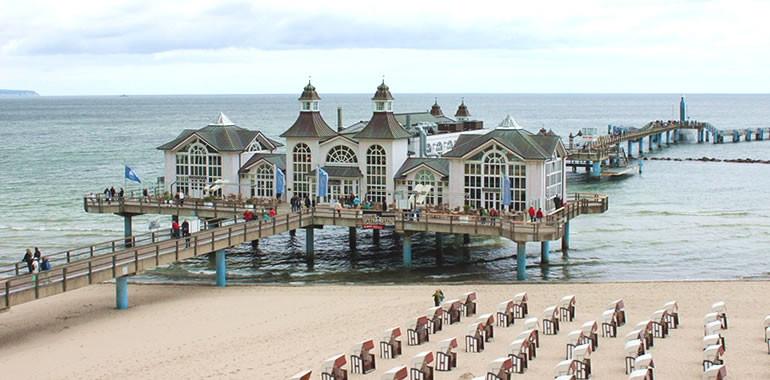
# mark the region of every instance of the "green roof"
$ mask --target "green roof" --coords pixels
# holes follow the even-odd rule
[[[449,176],[449,161],[442,158],[408,158],[395,174],[395,178],[405,178],[406,173],[422,165],[426,166],[441,174],[444,178]]]
[[[372,117],[363,129],[353,137],[357,139],[396,139],[409,138],[413,136],[409,132],[405,130],[397,120],[392,112],[374,112]]]
[[[329,177],[342,178],[361,178],[362,174],[358,166],[329,166],[324,166],[323,169],[328,173]],[[315,176],[317,170],[313,169],[308,173],[312,176]]]
[[[408,114],[410,117],[410,123],[413,125],[421,123],[433,123],[454,122],[454,120],[445,116],[433,116],[429,111],[420,112],[398,113],[394,114],[395,118],[400,124],[405,126],[410,128],[410,126],[406,126],[406,117]]]
[[[522,129],[495,129],[483,135],[462,135],[454,145],[453,149],[443,155],[443,157],[462,157],[479,147],[492,140],[496,141],[517,155],[525,159],[546,160],[551,158],[554,153],[560,139],[558,136],[536,135]]]
[[[264,160],[269,163],[278,166],[280,169],[285,171],[286,165],[285,159],[286,159],[285,154],[261,153],[255,153],[247,162],[243,164],[239,171],[240,174],[247,173],[255,164],[261,160]]]
[[[220,152],[229,151],[245,151],[251,143],[256,137],[262,146],[274,149],[284,145],[276,141],[268,138],[258,131],[249,130],[233,125],[212,124],[198,130],[185,129],[173,140],[158,147],[159,150],[171,150],[188,138],[194,134],[198,136],[216,150]]]
[[[305,111],[300,113],[297,119],[291,127],[279,136],[284,138],[291,137],[307,137],[314,138],[335,136],[337,134],[323,119],[318,111]]]

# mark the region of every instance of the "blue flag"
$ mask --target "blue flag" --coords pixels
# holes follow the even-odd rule
[[[281,170],[280,168],[275,165],[274,166],[274,176],[275,176],[274,180],[275,184],[276,194],[283,194],[285,191],[286,182],[285,175]]]
[[[132,169],[127,166],[125,166],[125,178],[136,182],[141,183],[141,182],[137,175]]]
[[[319,165],[317,172],[317,197],[326,197],[328,190],[328,173],[323,169]]]
[[[505,206],[509,206],[511,203],[511,187],[510,178],[504,175],[503,176],[503,187],[502,204]]]

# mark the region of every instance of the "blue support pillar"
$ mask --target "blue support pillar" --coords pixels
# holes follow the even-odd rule
[[[746,133],[746,141],[751,141],[751,137],[752,133],[750,129],[749,131],[748,128],[745,133]]]
[[[126,238],[124,242],[126,246],[127,247],[131,247],[132,240],[128,238],[132,236],[132,216],[130,215],[125,215],[123,216],[124,220],[124,235],[127,239]]]
[[[310,226],[305,228],[306,230],[306,254],[308,259],[313,260],[314,258],[314,230],[312,226]]]
[[[663,147],[662,146],[662,133],[660,133],[656,135],[656,141],[659,148]]]
[[[734,130],[733,133],[733,142],[735,143],[739,142],[739,135],[737,130]]]
[[[373,236],[373,244],[378,245],[380,241],[380,230],[374,228],[372,238]]]
[[[216,263],[216,287],[226,287],[226,273],[225,250],[217,250],[215,254],[216,255],[215,259]]]
[[[527,261],[526,254],[526,242],[516,242],[517,246],[517,280],[522,281],[526,281],[526,265]]]
[[[593,177],[600,177],[601,173],[601,162],[599,161],[593,161],[591,175]]]
[[[764,129],[762,128],[761,127],[758,131],[758,140],[763,140]]]
[[[705,130],[704,131],[704,137],[706,142],[709,142],[709,135],[710,135],[709,131]]]
[[[549,262],[550,245],[550,241],[544,241],[542,242],[541,243],[541,264],[548,264]]]
[[[627,143],[628,144],[627,155],[629,158],[632,157],[632,145],[633,145],[632,141],[629,140]]]
[[[404,233],[402,245],[403,249],[402,255],[403,263],[404,268],[411,268],[412,256],[412,249],[411,235]]]
[[[648,135],[648,151],[652,152],[653,148],[653,143],[654,135],[650,135],[649,137]]]
[[[671,140],[670,137],[670,131],[666,131],[666,144],[669,145],[670,145]]]
[[[563,256],[566,256],[568,249],[569,251],[570,228],[570,223],[568,220],[564,225],[564,235],[563,233],[561,244],[562,242],[562,252]]]
[[[119,277],[115,279],[116,287],[116,309],[121,310],[127,308],[127,276],[122,276],[124,277]]]
[[[639,153],[640,158],[643,154],[643,139],[639,139],[638,141]]]

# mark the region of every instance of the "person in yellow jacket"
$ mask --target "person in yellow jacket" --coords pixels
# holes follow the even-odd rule
[[[434,300],[434,304],[436,307],[440,306],[440,305],[444,298],[444,296],[443,292],[439,289],[437,289],[433,294],[432,296]]]

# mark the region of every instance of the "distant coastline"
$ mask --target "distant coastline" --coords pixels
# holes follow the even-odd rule
[[[40,96],[37,92],[28,90],[18,90],[0,89],[0,97],[23,97]]]

